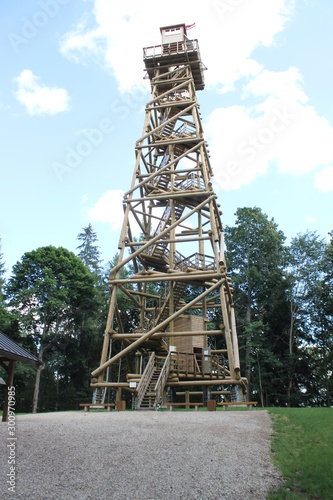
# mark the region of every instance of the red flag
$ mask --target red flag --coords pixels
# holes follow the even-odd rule
[[[196,22],[193,23],[193,24],[186,26],[185,25],[186,30],[188,30],[194,28],[196,24]]]

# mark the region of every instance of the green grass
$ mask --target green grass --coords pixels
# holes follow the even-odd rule
[[[273,500],[305,499],[314,500],[326,500],[333,499],[333,409],[329,408],[276,408],[268,410],[274,422],[274,430],[272,448],[274,455],[273,461],[282,473],[284,483],[276,493],[269,494],[268,499]]]

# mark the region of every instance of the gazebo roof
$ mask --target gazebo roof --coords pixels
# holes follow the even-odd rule
[[[13,360],[18,361],[36,366],[36,367],[44,365],[42,361],[32,354],[20,346],[0,331],[0,360]]]

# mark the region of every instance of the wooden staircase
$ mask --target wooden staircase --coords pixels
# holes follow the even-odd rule
[[[163,230],[167,229],[171,224],[171,213],[169,205],[165,210],[162,217],[161,221],[156,230],[155,235],[159,234]],[[168,244],[168,243],[161,240],[155,245],[154,244],[151,254],[155,257],[162,258],[165,256]],[[179,220],[184,212],[185,206],[178,203],[175,207],[175,221]]]
[[[106,388],[104,387],[100,388],[95,388],[93,392],[92,403],[93,404],[104,404],[105,400]]]
[[[184,282],[176,282],[173,289],[173,301],[174,307],[177,307],[181,298],[182,298],[184,291],[187,286],[188,285]],[[169,316],[170,312],[170,294],[169,294],[165,302],[157,319],[156,324],[158,323],[162,323]]]
[[[160,369],[155,368],[152,374],[151,379],[147,387],[147,388],[140,405],[137,409],[142,410],[154,410],[155,408],[155,402],[156,396],[155,387],[160,375],[161,371]]]
[[[154,351],[150,356],[150,357],[143,373],[137,389],[137,410],[156,410],[162,398],[163,391],[170,371],[170,352],[166,358],[156,357]]]

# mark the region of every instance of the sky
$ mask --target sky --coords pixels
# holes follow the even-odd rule
[[[46,245],[62,246],[77,253],[77,236],[90,222],[96,232],[104,264],[116,255],[123,217],[122,196],[129,189],[135,164],[135,141],[141,137],[145,116],[145,105],[150,99],[149,80],[144,79],[143,47],[161,44],[160,27],[175,24],[196,25],[187,32],[190,39],[198,39],[202,60],[205,66],[205,89],[197,93],[205,134],[211,154],[215,190],[223,212],[223,226],[235,224],[235,213],[238,207],[260,207],[267,216],[274,219],[289,241],[299,233],[316,230],[324,239],[333,228],[333,109],[332,102],[333,74],[332,67],[333,37],[332,33],[333,1],[329,0],[169,0],[166,5],[148,0],[115,2],[101,0],[2,0],[0,5],[1,43],[0,115],[1,151],[0,232],[3,256],[9,276],[14,264],[27,252]]]

